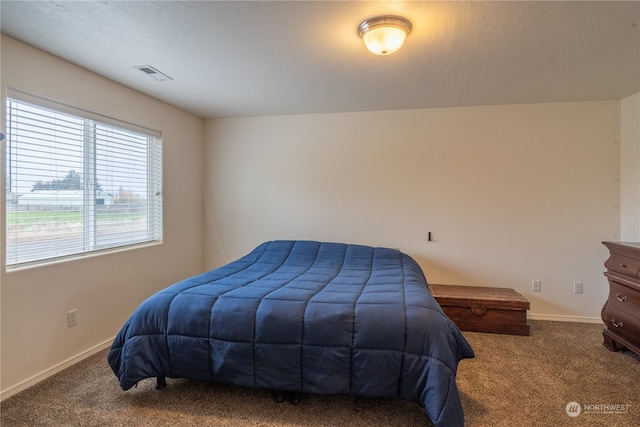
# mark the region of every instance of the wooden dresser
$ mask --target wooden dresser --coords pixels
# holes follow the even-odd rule
[[[603,345],[610,350],[615,351],[626,348],[640,355],[640,243],[602,242],[610,250],[610,256],[604,264],[607,270],[604,274],[608,278],[609,286],[609,296],[602,310],[601,316],[607,328],[603,330]]]

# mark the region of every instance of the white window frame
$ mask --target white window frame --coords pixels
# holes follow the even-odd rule
[[[72,259],[102,252],[162,243],[163,226],[162,211],[162,136],[160,132],[105,116],[8,87],[5,103],[6,107],[5,163],[6,191],[6,205],[3,228],[5,236],[4,260],[6,271],[63,260]],[[17,103],[65,116],[72,116],[74,120],[82,120],[84,128],[81,132],[83,136],[74,142],[81,145],[81,154],[77,154],[74,161],[81,162],[82,188],[81,207],[72,208],[81,211],[82,234],[70,250],[68,246],[56,250],[62,237],[57,231],[43,234],[43,239],[36,249],[27,249],[21,238],[16,213],[11,219],[8,210],[17,208],[17,198],[10,200],[14,194],[10,192],[12,183],[10,176],[21,167],[19,156],[12,152],[17,146],[31,143],[23,130],[18,128],[26,125],[15,125],[10,106]],[[97,234],[97,182],[102,184],[97,176],[97,168],[102,173],[110,168],[108,158],[95,152],[107,147],[132,151],[125,154],[135,160],[126,160],[122,154],[117,156],[123,160],[113,161],[113,169],[126,166],[135,171],[134,162],[139,161],[138,176],[146,185],[136,211],[141,212],[137,231],[131,231],[117,221],[125,215],[118,212],[121,205],[105,214],[105,207],[100,208],[104,215],[110,217],[102,223],[112,222]],[[58,143],[50,136],[47,145],[54,146]],[[48,210],[57,212],[62,211],[61,207],[53,207]],[[11,242],[8,235],[10,226],[13,234]],[[117,199],[123,200],[122,193]],[[96,166],[97,162],[101,162],[101,166]],[[17,133],[22,130],[22,137]],[[25,159],[22,163],[26,168]]]

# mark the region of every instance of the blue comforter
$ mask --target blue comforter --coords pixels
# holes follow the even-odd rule
[[[458,361],[474,357],[473,351],[455,325],[445,316],[428,289],[423,272],[411,257],[396,250],[348,244],[305,241],[274,241],[264,243],[245,256],[227,265],[172,285],[144,301],[119,332],[108,355],[108,361],[125,391],[144,378],[157,377],[187,378],[229,383],[245,387],[324,394],[344,393],[367,397],[391,397],[419,403],[436,426],[463,426],[464,417],[455,379]]]

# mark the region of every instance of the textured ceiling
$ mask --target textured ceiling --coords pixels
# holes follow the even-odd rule
[[[385,110],[524,103],[619,99],[640,91],[640,1],[584,1],[455,1],[433,2],[409,1],[225,1],[178,2],[174,1],[41,1],[4,1],[0,2],[1,32],[204,118],[219,117]],[[413,30],[402,49],[394,55],[379,57],[368,53],[357,34],[357,26],[366,18],[387,13],[403,15],[413,23]],[[158,83],[132,67],[149,64],[175,79]]]

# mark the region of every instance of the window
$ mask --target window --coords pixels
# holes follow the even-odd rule
[[[162,240],[162,147],[159,133],[12,90],[7,97],[6,190],[6,263],[8,269],[19,266],[113,248]]]

